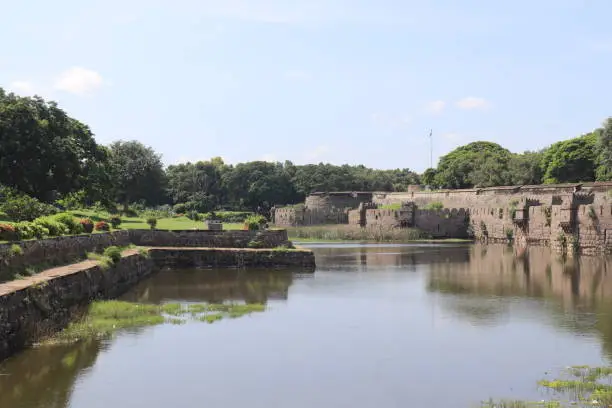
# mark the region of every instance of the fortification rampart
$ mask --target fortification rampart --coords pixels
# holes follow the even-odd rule
[[[297,226],[324,224],[349,224],[362,227],[377,226],[392,228],[415,227],[435,237],[459,238],[470,237],[486,242],[513,242],[519,245],[547,245],[561,252],[591,254],[612,253],[612,183],[582,183],[576,184],[529,186],[513,186],[476,189],[433,191],[421,191],[414,189],[408,192],[339,193],[317,194],[308,197],[304,206],[277,209],[275,224]],[[330,204],[333,200],[344,205],[354,205],[342,209]],[[441,210],[427,210],[428,207],[444,208]],[[372,201],[362,201],[368,198],[368,193]]]

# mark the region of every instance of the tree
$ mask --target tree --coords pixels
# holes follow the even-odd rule
[[[435,176],[434,184],[440,187],[451,188],[468,188],[476,186],[484,187],[489,186],[508,184],[509,180],[508,164],[512,155],[510,151],[495,143],[480,141],[459,147],[441,158]],[[491,174],[493,172],[500,174]]]
[[[509,169],[513,186],[514,185],[536,185],[542,183],[542,169],[541,164],[543,155],[542,152],[524,152],[526,153],[513,155],[509,163]]]
[[[7,93],[0,87],[0,183],[10,186],[45,201],[52,201],[56,194],[66,194],[85,185],[91,169],[102,163],[104,159],[90,129],[85,125],[70,117],[53,102],[47,102],[39,97],[20,97],[12,93]]]
[[[186,163],[177,165],[169,166],[166,173],[168,182],[168,191],[174,203],[188,203],[188,209],[203,212],[207,212],[212,210],[221,202],[222,198],[223,188],[221,179],[223,170],[222,163],[209,161],[208,162],[200,161],[196,163]]]
[[[586,182],[595,180],[595,176],[596,164],[598,160],[596,150],[598,131],[575,138],[555,143],[544,151],[542,161],[543,182],[547,184],[564,183]]]
[[[150,205],[158,204],[164,200],[165,175],[161,158],[152,148],[148,147],[137,141],[117,141],[110,145],[110,168],[114,185],[114,194],[116,201],[123,203],[126,212],[130,203],[141,200]]]
[[[604,122],[603,127],[598,133],[597,144],[597,148],[599,153],[598,162],[598,167],[596,171],[597,180],[602,181],[607,181],[612,180],[612,116]]]
[[[228,200],[233,206],[255,210],[259,207],[266,208],[276,204],[289,204],[298,202],[299,198],[287,170],[281,163],[272,163],[260,161],[241,163],[229,168],[223,175],[223,184],[227,192]]]

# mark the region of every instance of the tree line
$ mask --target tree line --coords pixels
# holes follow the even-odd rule
[[[57,104],[38,97],[22,97],[0,89],[0,184],[48,203],[60,203],[86,206],[99,203],[110,208],[119,204],[126,209],[134,203],[151,206],[180,204],[182,209],[189,211],[208,212],[215,209],[250,210],[269,207],[273,205],[301,202],[311,191],[358,190],[403,191],[411,184],[419,184],[419,175],[409,169],[377,170],[359,166],[322,164],[310,165],[295,165],[291,162],[275,163],[256,161],[231,165],[216,157],[206,161],[190,162],[164,167],[161,155],[138,141],[118,141],[106,146],[97,143],[91,128],[66,114]]]
[[[612,179],[612,119],[607,120],[601,128],[577,138],[556,143],[540,151],[515,154],[495,143],[475,142],[458,148],[441,158],[436,169],[427,169],[421,176],[410,169],[378,170],[363,166],[320,164],[296,165],[289,161],[275,163],[255,161],[231,165],[216,156],[209,160],[164,166],[159,153],[137,141],[118,141],[106,146],[97,143],[90,128],[67,114],[57,104],[38,97],[22,97],[0,89],[0,185],[46,202],[88,206],[97,203],[110,208],[119,204],[126,209],[135,203],[146,206],[179,205],[181,210],[204,212],[221,209],[232,210],[253,210],[279,204],[301,203],[307,194],[316,191],[405,191],[409,185],[424,184],[436,188],[463,188],[518,184],[558,183]]]
[[[437,167],[428,169],[423,173],[421,180],[424,184],[437,188],[459,188],[488,187],[506,185],[525,185],[570,183],[612,180],[612,118],[608,118],[600,127],[591,132],[572,139],[560,141],[538,151],[529,151],[519,154],[512,153],[498,144],[480,141],[461,146],[441,158]]]

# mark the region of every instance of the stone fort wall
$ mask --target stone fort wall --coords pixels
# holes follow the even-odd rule
[[[561,252],[590,254],[612,253],[612,183],[582,183],[576,184],[529,186],[516,186],[461,190],[427,191],[416,191],[389,193],[380,192],[347,194],[349,193],[327,194],[318,193],[307,198],[304,206],[280,208],[276,210],[275,224],[283,226],[300,226],[324,224],[348,224],[364,227],[381,225],[391,228],[413,227],[418,228],[436,238],[460,238],[471,237],[486,242],[514,242],[521,245],[547,245]],[[427,210],[428,205],[434,203],[442,206],[443,210]],[[339,211],[332,202],[348,206]],[[389,210],[389,206],[401,208]]]

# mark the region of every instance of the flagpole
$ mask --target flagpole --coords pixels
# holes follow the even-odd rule
[[[430,168],[433,168],[433,148],[432,129],[430,129],[430,135],[429,133],[430,143]]]

